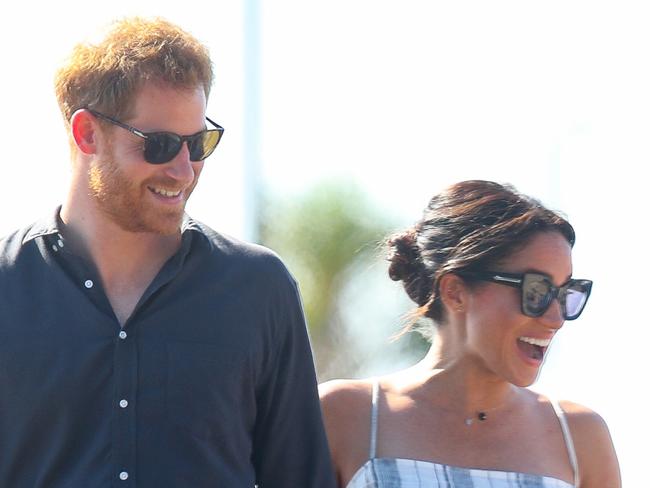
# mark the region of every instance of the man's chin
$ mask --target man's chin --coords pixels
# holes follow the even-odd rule
[[[135,233],[145,233],[154,234],[162,236],[169,236],[179,233],[184,212],[166,212],[165,215],[154,215],[142,216],[139,218],[121,218],[114,219],[115,223],[124,231]]]
[[[179,234],[182,220],[182,214],[179,218],[158,219],[155,221],[146,222],[141,228],[140,232],[155,234],[162,236],[167,236]]]

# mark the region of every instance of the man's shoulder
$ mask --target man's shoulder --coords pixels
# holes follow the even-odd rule
[[[280,261],[279,256],[272,250],[261,245],[249,242],[243,240],[225,233],[214,230],[209,226],[193,219],[187,228],[197,233],[204,242],[209,246],[211,250],[223,256],[247,260],[259,260]]]
[[[262,245],[248,242],[224,233],[216,231],[204,223],[193,220],[188,228],[198,234],[198,238],[202,240],[202,245],[207,246],[209,258],[220,265],[236,266],[241,272],[249,271],[259,274],[275,274],[290,275],[284,262],[276,252]]]
[[[31,223],[29,225],[16,230],[6,235],[0,237],[0,269],[5,269],[17,261],[17,259],[26,245],[34,238],[37,233],[37,223]]]

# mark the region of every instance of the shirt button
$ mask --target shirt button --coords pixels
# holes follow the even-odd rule
[[[119,404],[121,408],[126,408],[128,405],[128,401],[124,399],[120,400]]]
[[[128,472],[124,471],[122,472],[120,472],[119,476],[120,480],[127,480],[129,476]]]
[[[120,331],[118,335],[120,339],[126,339],[127,337],[127,333],[124,331]]]
[[[84,284],[85,287],[89,289],[93,287],[94,284],[92,280],[86,280]]]

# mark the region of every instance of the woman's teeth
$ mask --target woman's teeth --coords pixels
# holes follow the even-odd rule
[[[519,337],[518,340],[523,342],[541,347],[547,347],[551,344],[551,339],[541,339],[529,337]]]

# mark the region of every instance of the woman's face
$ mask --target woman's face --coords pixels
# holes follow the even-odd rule
[[[537,378],[550,342],[564,323],[558,300],[554,299],[544,314],[535,318],[524,315],[521,310],[521,289],[490,282],[480,284],[470,290],[466,311],[466,352],[492,373],[518,386],[529,386]],[[563,285],[572,275],[571,246],[561,234],[553,231],[539,233],[533,236],[528,244],[489,271],[520,274],[533,272],[547,275],[555,286]]]

